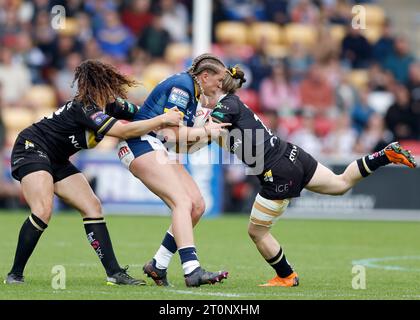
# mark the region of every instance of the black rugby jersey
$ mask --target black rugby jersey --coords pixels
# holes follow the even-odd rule
[[[66,161],[72,155],[82,149],[88,149],[93,148],[102,140],[104,136],[118,120],[114,117],[130,120],[138,109],[137,106],[128,103],[122,100],[118,100],[115,102],[106,106],[105,113],[99,108],[91,105],[85,106],[74,101],[70,101],[51,115],[46,117],[22,131],[19,135],[29,141],[34,143],[46,152],[52,161],[61,162]]]
[[[227,94],[221,98],[212,112],[211,116],[217,122],[231,123],[232,125],[227,128],[229,132],[227,144],[229,151],[234,154],[249,167],[254,167],[257,161],[263,161],[264,169],[269,167],[283,155],[286,150],[287,143],[276,136],[265,125],[255,113],[251,110],[234,94]]]

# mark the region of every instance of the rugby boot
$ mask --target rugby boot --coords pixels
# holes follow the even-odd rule
[[[170,285],[167,279],[167,270],[165,269],[160,269],[156,267],[155,263],[156,263],[154,259],[150,261],[143,266],[143,272],[149,277],[153,279],[157,286],[168,286]]]
[[[394,142],[390,144],[384,149],[385,154],[390,161],[391,162],[395,164],[399,163],[407,166],[411,168],[416,168],[417,164],[414,158],[411,154],[411,152],[402,148],[398,142]]]
[[[5,284],[24,284],[24,279],[23,275],[19,274],[9,273],[4,281]]]
[[[107,285],[146,285],[146,281],[139,279],[135,279],[132,277],[127,273],[128,267],[127,265],[126,267],[122,269],[118,272],[112,275],[107,277]]]
[[[295,272],[284,278],[279,278],[281,277],[277,276],[267,282],[267,283],[259,285],[261,287],[291,287],[298,286],[299,284],[299,278],[297,273]]]
[[[200,285],[207,284],[213,284],[217,282],[222,282],[222,280],[227,278],[228,272],[224,271],[213,272],[209,272],[205,270],[200,267],[198,267],[193,271],[189,274],[185,276],[185,282],[187,287],[199,287]]]

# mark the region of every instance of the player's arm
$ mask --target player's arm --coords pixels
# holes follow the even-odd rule
[[[210,120],[207,124],[202,127],[189,127],[185,126],[173,127],[169,127],[159,130],[158,134],[164,137],[166,141],[171,142],[177,142],[187,144],[198,142],[205,142],[210,141],[219,137],[221,133],[225,130],[225,128],[231,125],[230,123],[215,123]]]
[[[155,117],[151,119],[135,121],[132,122],[116,121],[112,126],[107,132],[103,134],[119,138],[124,140],[141,136],[146,134],[152,131],[157,130],[163,127],[174,126],[178,126],[182,120],[182,113],[178,109],[174,108],[173,109],[164,114]]]
[[[117,98],[114,102],[107,104],[105,108],[105,113],[110,116],[120,120],[132,120],[140,108],[140,107],[123,99],[119,98]]]

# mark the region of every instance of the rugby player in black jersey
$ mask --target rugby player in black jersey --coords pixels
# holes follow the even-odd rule
[[[291,198],[299,197],[303,188],[322,194],[335,195],[343,195],[359,181],[380,167],[392,163],[399,163],[412,168],[418,166],[409,151],[403,149],[398,142],[392,143],[382,150],[352,162],[341,175],[337,175],[320,163],[298,146],[282,140],[270,131],[253,111],[244,104],[235,93],[246,80],[243,72],[238,66],[228,69],[218,96],[218,100],[213,103],[214,108],[211,114],[211,119],[216,122],[231,123],[231,126],[226,128],[229,132],[219,144],[230,152],[234,154],[248,166],[250,173],[256,175],[260,182],[261,188],[256,198],[251,212],[248,233],[260,253],[276,272],[276,276],[261,286],[273,286],[290,287],[299,285],[298,275],[289,264],[279,242],[270,234],[270,229],[286,209]]]
[[[23,194],[32,212],[21,227],[13,266],[4,282],[8,284],[19,284],[24,282],[23,271],[40,237],[48,225],[52,212],[54,194],[79,211],[82,215],[88,240],[100,259],[106,271],[108,284],[143,285],[145,281],[135,279],[128,275],[127,268],[121,268],[116,259],[101,208],[101,204],[82,173],[69,161],[69,157],[80,150],[93,148],[107,135],[123,139],[138,137],[156,129],[168,126],[178,126],[182,118],[182,114],[176,108],[169,112],[148,120],[132,122],[124,122],[116,119],[131,120],[138,107],[121,100],[127,96],[128,87],[135,86],[136,82],[119,73],[111,66],[95,60],[86,60],[76,68],[73,83],[77,83],[77,93],[74,98],[52,114],[20,132],[15,142],[11,157],[12,176],[20,182]]]

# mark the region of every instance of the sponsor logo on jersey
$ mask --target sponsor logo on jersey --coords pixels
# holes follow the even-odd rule
[[[34,144],[30,141],[29,140],[25,140],[25,150],[29,149],[30,148],[34,148]]]
[[[189,100],[189,94],[185,91],[175,87],[174,88],[173,87],[169,96],[168,101],[169,102],[173,104],[182,108],[186,108],[188,104]]]
[[[289,160],[293,163],[295,163],[298,155],[298,151],[297,146],[293,145],[293,147],[291,151],[289,156]]]
[[[99,125],[103,122],[108,119],[108,116],[102,112],[100,111],[91,115],[90,118],[98,125]]]
[[[214,109],[222,109],[229,110],[229,107],[224,105],[220,102],[218,102],[215,107]]]
[[[212,115],[213,116],[217,117],[221,119],[222,119],[224,118],[224,114],[221,112],[215,111],[217,112],[213,112]]]
[[[130,153],[130,151],[128,147],[129,146],[122,146],[119,150],[118,152],[118,156],[121,161],[126,155]]]
[[[267,182],[273,182],[272,170],[270,168],[270,170],[264,173],[264,181]]]
[[[278,193],[284,193],[289,191],[291,186],[292,186],[293,183],[294,182],[290,181],[289,182],[285,184],[277,185],[275,187],[275,191]]]

